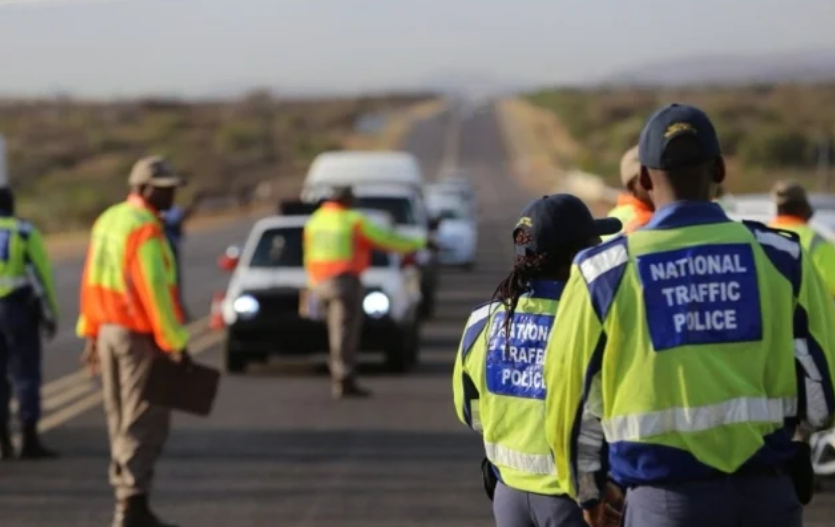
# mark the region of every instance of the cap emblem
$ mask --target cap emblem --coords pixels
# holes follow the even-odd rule
[[[667,138],[682,132],[689,132],[696,133],[696,129],[689,123],[685,122],[678,122],[680,123],[675,123],[669,126],[664,133],[664,137]]]

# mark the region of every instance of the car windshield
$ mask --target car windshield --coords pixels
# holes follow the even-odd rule
[[[281,267],[296,268],[303,267],[302,227],[284,227],[265,230],[260,238],[248,266],[258,268],[272,268]],[[371,267],[388,267],[390,263],[390,257],[386,252],[374,251],[372,255]]]
[[[412,203],[408,197],[372,196],[360,196],[356,198],[355,208],[378,210],[389,214],[395,223],[401,225],[416,225],[416,220],[413,208]]]
[[[437,218],[443,220],[453,220],[466,219],[466,216],[462,210],[458,208],[446,205],[447,206],[439,206],[431,207],[432,215]]]

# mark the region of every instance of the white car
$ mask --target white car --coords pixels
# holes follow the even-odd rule
[[[314,296],[306,292],[307,276],[303,266],[302,230],[310,216],[304,215],[270,217],[260,220],[254,225],[242,250],[231,248],[221,258],[221,268],[234,270],[220,308],[226,332],[225,361],[227,372],[243,372],[249,362],[267,360],[270,356],[309,355],[328,350],[327,329],[321,307],[317,305]],[[421,298],[419,273],[413,262],[393,254],[374,251],[371,266],[360,277],[365,288],[362,304],[364,318],[360,350],[382,352],[389,370],[403,372],[417,363],[419,351],[419,324],[418,309]],[[389,227],[390,220],[380,213],[367,213],[371,219]]]
[[[776,207],[770,195],[764,193],[754,194],[730,195],[723,198],[721,202],[730,217],[735,220],[747,220],[756,221],[767,224],[773,220],[776,214]],[[809,225],[824,237],[831,241],[835,241],[835,195],[819,193],[810,193],[809,200],[814,212]]]
[[[459,170],[452,170],[442,173],[437,181],[427,186],[427,193],[444,193],[453,194],[468,202],[475,212],[476,206],[476,194],[475,189],[471,180],[466,173]]]
[[[442,265],[455,265],[470,269],[475,266],[478,231],[476,219],[469,203],[456,194],[430,193],[427,196],[427,205],[433,217],[439,219],[439,225],[435,235],[435,241],[440,248],[439,258]]]

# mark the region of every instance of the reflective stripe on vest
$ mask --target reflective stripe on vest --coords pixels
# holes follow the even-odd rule
[[[493,464],[502,467],[509,467],[519,471],[533,474],[550,475],[556,475],[555,462],[552,455],[541,455],[524,453],[511,449],[500,444],[487,442],[485,440],[484,444],[487,457]]]
[[[673,432],[680,433],[691,433],[704,431],[721,426],[751,422],[757,422],[781,424],[786,417],[795,416],[797,412],[797,398],[784,398],[772,399],[753,397],[742,397],[715,404],[688,408],[680,407],[640,414],[625,415],[604,419],[603,426],[607,440],[611,442],[624,441],[637,441]]]

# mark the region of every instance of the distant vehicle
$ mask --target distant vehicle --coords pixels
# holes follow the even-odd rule
[[[439,258],[442,265],[454,265],[469,269],[474,267],[476,260],[476,253],[478,232],[476,219],[470,204],[458,194],[439,192],[427,192],[427,204],[431,215],[439,221],[439,225],[435,235],[435,239],[440,247]]]
[[[477,205],[476,200],[476,192],[473,183],[467,174],[459,170],[451,170],[441,174],[438,180],[427,186],[427,192],[455,194],[470,204],[475,211]]]
[[[338,151],[319,154],[311,164],[303,184],[302,199],[310,200],[309,194],[319,195],[323,187],[325,188],[343,185],[370,184],[400,184],[420,189],[424,184],[424,178],[418,161],[411,153],[395,151],[386,152],[370,151]]]
[[[405,152],[341,151],[320,154],[312,163],[304,183],[300,199],[313,203],[327,197],[335,186],[351,185],[357,198],[357,207],[379,210],[393,215],[396,230],[402,234],[430,239],[437,225],[430,217],[426,208],[423,191],[424,179],[419,163],[414,156]],[[434,251],[427,248],[417,253],[417,260],[421,272],[422,293],[421,318],[430,318],[434,312],[439,270],[438,259]]]
[[[766,193],[758,193],[754,194],[730,195],[722,199],[722,204],[731,218],[738,221],[744,219],[768,224],[776,216],[776,208],[770,195]],[[812,228],[831,241],[835,241],[835,195],[822,193],[810,193],[809,200],[815,212],[809,223]]]
[[[254,225],[242,250],[231,246],[219,260],[220,267],[233,273],[220,306],[226,337],[224,353],[226,370],[232,373],[244,372],[250,362],[265,361],[271,356],[289,356],[308,355],[329,350],[324,314],[313,296],[306,290],[307,278],[303,265],[302,233],[309,215],[267,217]],[[404,373],[419,361],[419,324],[418,310],[421,297],[418,271],[413,260],[384,252],[373,252],[371,267],[361,276],[365,291],[362,303],[364,318],[360,349],[364,352],[382,352],[388,369]],[[369,211],[368,215],[372,220],[388,226],[391,220],[381,213]]]

